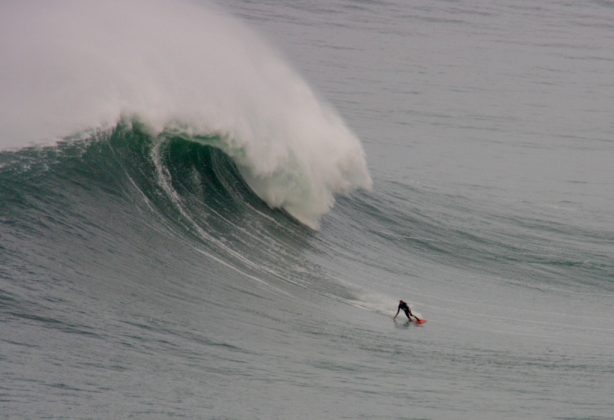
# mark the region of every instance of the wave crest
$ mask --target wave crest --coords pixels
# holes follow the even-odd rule
[[[58,0],[50,4],[42,0],[7,0],[0,5],[0,52],[6,64],[0,70],[0,147],[21,147],[30,143],[60,138],[83,130],[114,125],[126,115],[136,116],[157,135],[177,134],[195,141],[215,134],[222,139],[217,146],[232,157],[250,187],[272,207],[282,208],[309,227],[317,228],[319,218],[332,207],[335,194],[372,187],[362,146],[334,110],[320,101],[306,83],[269,47],[244,25],[212,7],[203,7],[187,1],[153,0],[106,1],[78,0]]]

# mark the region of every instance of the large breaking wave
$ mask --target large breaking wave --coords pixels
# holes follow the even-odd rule
[[[333,206],[335,194],[346,193],[356,188],[370,188],[371,182],[361,144],[333,109],[317,97],[301,77],[252,31],[212,6],[205,7],[186,1],[155,0],[99,1],[58,0],[53,2],[7,0],[0,5],[0,52],[3,64],[0,68],[0,145],[4,149],[48,142],[99,129],[112,130],[121,121],[139,120],[153,138],[180,138],[213,146],[230,156],[248,186],[271,207],[283,209],[307,226],[317,229],[320,217]]]

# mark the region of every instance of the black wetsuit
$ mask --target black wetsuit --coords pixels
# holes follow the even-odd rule
[[[411,320],[410,315],[413,315],[409,307],[406,302],[402,301],[401,301],[398,306],[399,311],[400,310],[403,310],[407,317],[407,318]]]

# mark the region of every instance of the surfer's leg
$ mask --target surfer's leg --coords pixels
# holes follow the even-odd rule
[[[410,309],[409,311],[406,311],[406,314],[408,318],[411,322],[412,318],[411,317],[415,318],[418,322],[419,320],[419,318],[412,313]]]

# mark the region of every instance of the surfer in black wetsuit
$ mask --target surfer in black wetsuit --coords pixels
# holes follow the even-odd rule
[[[411,317],[413,317],[417,320],[419,321],[419,318],[414,315],[409,307],[407,303],[400,299],[397,311],[393,319],[397,319],[396,318],[401,310],[403,310],[409,321],[412,321]]]

